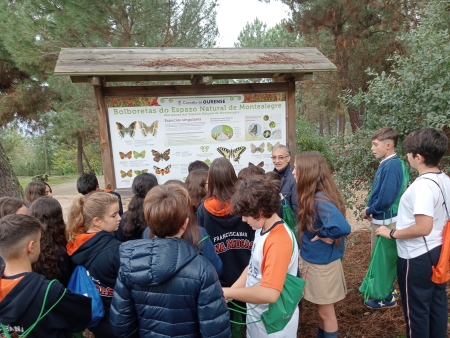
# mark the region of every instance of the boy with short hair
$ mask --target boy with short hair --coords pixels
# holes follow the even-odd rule
[[[83,331],[91,320],[91,299],[82,295],[74,294],[66,290],[62,284],[57,281],[51,282],[41,275],[33,272],[31,266],[38,259],[40,252],[40,241],[42,226],[39,221],[30,216],[13,214],[0,218],[0,254],[6,263],[0,281],[0,332],[2,337],[8,334],[13,337],[22,335],[36,324],[34,328],[25,335],[29,338],[38,337],[72,337],[71,333]],[[42,315],[49,311],[42,319],[38,320],[42,310]]]
[[[98,180],[95,174],[91,173],[84,173],[78,178],[77,183],[77,188],[78,192],[84,195],[90,194],[97,191],[101,191],[99,185]],[[108,193],[115,195],[118,199],[119,205],[119,215],[122,216],[123,212],[123,207],[121,198],[120,194],[110,189],[110,184],[108,187],[102,191]]]
[[[381,226],[376,230],[376,234],[388,238],[396,239],[398,252],[397,273],[406,323],[407,337],[436,338],[443,338],[447,336],[447,323],[448,317],[446,283],[440,284],[433,283],[431,279],[432,269],[438,262],[442,246],[444,228],[448,217],[450,194],[450,178],[439,170],[438,165],[448,147],[448,138],[443,132],[432,128],[426,128],[409,134],[403,144],[411,167],[418,171],[419,176],[409,187],[401,197],[398,213],[396,230]]]
[[[147,224],[151,224],[151,232],[152,238],[130,241],[122,244],[120,248],[120,267],[111,308],[111,321],[117,337],[205,337],[230,338],[229,315],[218,277],[213,266],[206,258],[199,254],[197,249],[181,237],[185,232],[190,233],[191,202],[188,191],[177,183],[153,187],[147,194],[144,201],[144,214]]]
[[[385,127],[376,131],[371,137],[372,145],[371,150],[376,158],[382,159],[375,175],[370,196],[366,208],[361,212],[361,216],[365,219],[371,221],[371,248],[373,253],[376,237],[375,232],[379,226],[384,225],[392,229],[396,227],[397,211],[393,206],[398,203],[404,184],[404,173],[401,161],[395,152],[395,146],[397,145],[398,135],[396,131],[389,127]],[[397,306],[395,290],[386,300],[369,300],[364,304],[368,307],[374,309],[383,309]]]

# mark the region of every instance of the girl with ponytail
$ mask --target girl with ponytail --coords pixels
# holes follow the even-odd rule
[[[98,192],[83,196],[75,200],[69,215],[69,222],[67,251],[71,258],[74,265],[81,265],[88,271],[100,294],[104,306],[105,314],[103,318],[97,326],[89,329],[97,338],[108,337],[115,337],[109,318],[109,312],[114,291],[115,284],[120,264],[119,249],[121,242],[114,237],[114,233],[117,229],[121,218],[119,214],[119,205],[117,197],[111,194],[102,192]]]

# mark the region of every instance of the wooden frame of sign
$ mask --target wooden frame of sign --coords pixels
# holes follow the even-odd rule
[[[315,48],[306,48],[246,49],[224,48],[100,48],[72,48],[62,49],[53,74],[63,76],[70,76],[74,83],[88,82],[94,87],[97,106],[102,163],[106,186],[110,185],[112,189],[116,189],[107,102],[107,98],[118,98],[176,96],[271,93],[282,92],[286,93],[286,125],[287,147],[295,154],[296,138],[295,82],[310,79],[314,72],[337,71],[336,67]],[[107,83],[119,82],[168,81],[188,79],[192,85],[140,86],[107,86]],[[252,78],[270,78],[273,82],[257,83],[208,85],[215,79],[249,79]],[[294,161],[293,155],[290,162]]]

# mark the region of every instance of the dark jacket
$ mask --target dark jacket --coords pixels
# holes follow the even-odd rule
[[[208,199],[198,207],[197,218],[198,225],[204,227],[210,236],[216,252],[221,260],[223,265],[223,269],[220,278],[221,286],[230,287],[240,276],[249,263],[252,249],[255,232],[247,223],[242,221],[242,217],[229,214],[228,208],[228,204],[221,208],[216,199]]]
[[[199,243],[197,244],[197,248],[200,254],[204,256],[214,267],[219,277],[221,274],[223,265],[221,260],[216,253],[210,237],[206,230],[199,226],[197,226],[199,233],[200,238],[199,239]],[[148,227],[143,231],[142,239],[146,239],[150,238],[150,230]]]
[[[120,264],[119,247],[122,243],[115,238],[113,234],[104,231],[100,231],[85,241],[87,234],[81,234],[76,237],[74,242],[69,242],[67,246],[68,252],[72,259],[73,265],[83,265],[89,272],[100,293],[104,307],[105,315],[99,325],[90,329],[94,334],[96,338],[109,337],[114,337],[111,326],[109,322],[109,310],[114,292],[114,288]]]
[[[201,256],[193,246],[180,238],[154,238],[125,242],[120,248],[121,264],[111,308],[110,318],[116,334],[121,337],[231,337],[229,322],[229,315],[217,275],[208,260]]]
[[[292,173],[292,169],[289,164],[284,170],[280,171],[274,169],[274,172],[278,173],[281,177],[281,183],[280,192],[289,203],[295,215],[299,214],[298,213],[298,204],[296,190],[296,181]]]
[[[372,215],[373,219],[381,221],[387,219],[392,218],[397,216],[397,213],[390,209],[400,194],[403,180],[403,172],[402,165],[397,155],[396,155],[382,162],[377,170],[372,186],[371,194],[367,206],[369,207],[366,211],[367,215]]]
[[[42,275],[29,271],[5,297],[0,303],[0,323],[6,326],[11,336],[15,333],[21,334],[32,326],[36,321],[41,311],[47,289],[50,282]],[[91,319],[91,298],[71,293],[70,291],[66,291],[66,293],[56,306],[44,317],[39,322],[26,338],[38,338],[47,337],[54,338],[71,337],[71,332],[79,332],[85,330]],[[60,282],[54,281],[50,288],[45,305],[44,313],[57,302],[64,290],[64,286]],[[1,336],[3,337],[3,332],[0,327]]]
[[[56,279],[66,287],[67,287],[72,273],[75,267],[74,266],[69,255],[68,256],[66,248],[60,245],[58,245],[58,250],[56,254],[57,255],[60,272],[59,276]]]

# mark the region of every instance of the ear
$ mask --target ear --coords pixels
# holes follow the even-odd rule
[[[95,191],[101,190],[100,189],[99,184],[98,186],[97,184]]]
[[[184,223],[180,229],[181,231],[182,229],[184,233],[185,232],[187,228],[189,222],[189,218],[186,218],[186,219]]]
[[[420,164],[425,163],[425,160],[423,156],[419,154],[416,155],[416,156],[418,160],[418,161]]]
[[[34,249],[35,242],[33,240],[29,240],[31,241],[28,241],[26,246],[27,252],[28,253],[33,253]]]
[[[101,223],[102,223],[102,219],[99,217],[94,217],[92,223],[93,226],[96,227],[100,227]]]

